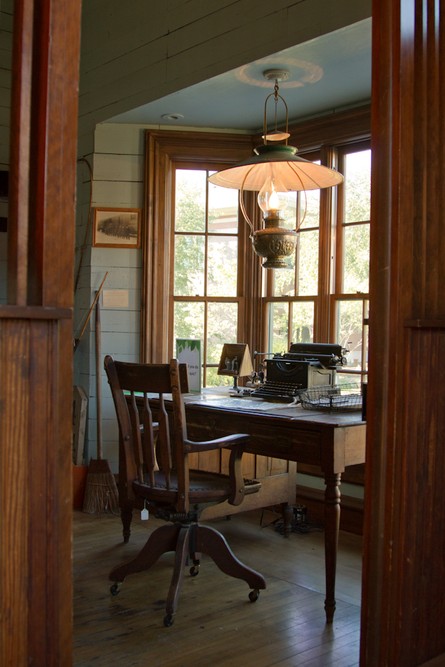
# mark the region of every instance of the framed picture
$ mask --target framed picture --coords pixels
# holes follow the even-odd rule
[[[120,209],[112,208],[95,208],[94,213],[93,238],[93,246],[98,247],[135,248],[140,247],[141,233],[141,209],[125,208]]]

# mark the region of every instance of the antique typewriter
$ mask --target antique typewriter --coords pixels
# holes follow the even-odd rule
[[[318,385],[334,385],[337,368],[345,363],[344,350],[339,344],[298,343],[291,345],[289,352],[282,354],[276,354],[270,359],[265,360],[266,370],[264,383],[253,392],[251,396],[279,402],[298,402],[299,391]]]

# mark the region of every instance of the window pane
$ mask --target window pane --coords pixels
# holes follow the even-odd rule
[[[207,355],[207,363],[219,363],[223,345],[225,343],[233,343],[237,341],[237,331],[238,309],[237,303],[208,303],[208,319],[207,342],[208,346]]]
[[[292,307],[292,318],[291,341],[294,343],[308,343],[313,341],[314,313],[314,302],[293,302]]]
[[[208,242],[208,273],[207,294],[210,296],[236,296],[237,290],[237,259],[238,241],[237,237],[220,237],[210,236]]]
[[[282,219],[280,222],[279,226],[284,228],[291,229],[296,229],[297,203],[297,194],[294,192],[286,192],[281,194],[281,201],[283,201],[283,206],[281,211]]]
[[[208,198],[208,231],[212,233],[232,233],[236,234],[238,231],[238,191],[226,188],[219,187],[209,183]]]
[[[273,287],[273,296],[295,296],[295,274],[294,267],[291,269],[285,269],[274,271],[273,280],[274,278]]]
[[[367,350],[367,341],[362,339],[364,335],[363,314],[363,301],[359,300],[349,301],[338,301],[338,311],[337,342],[350,352],[346,355],[347,361],[346,369],[363,370],[367,370],[362,368],[362,354],[363,344]]]
[[[345,157],[345,207],[344,222],[357,222],[370,220],[370,198],[371,176],[371,150],[366,150],[353,153],[348,153]]]
[[[175,231],[184,231],[205,232],[205,227],[206,180],[207,172],[203,170],[185,170],[177,169],[175,173],[176,177],[175,206]]]
[[[341,372],[336,374],[336,379],[335,381],[336,385],[344,386],[348,386],[348,393],[359,393],[361,390],[360,386],[362,381],[360,376],[356,374],[350,373],[345,373]]]
[[[178,338],[195,339],[204,340],[204,303],[192,302],[185,303],[181,302],[176,302],[174,308],[174,342]]]
[[[312,231],[300,232],[298,238],[297,253],[298,263],[297,267],[298,283],[298,289],[297,294],[301,296],[317,295],[318,291],[318,269],[319,247],[319,233],[317,229]]]
[[[205,386],[208,387],[233,386],[234,381],[232,376],[222,375],[218,375],[218,369],[214,367],[210,367],[206,369],[206,381]]]
[[[208,323],[207,340],[207,364],[219,364],[220,359],[224,343],[235,343],[237,339],[238,304],[234,303],[209,303],[207,318]],[[225,376],[219,376],[217,373],[217,368],[207,368],[206,373],[206,386],[216,386],[229,385],[233,384],[233,378]]]
[[[312,190],[299,193],[300,221],[300,229],[319,227],[320,204],[320,190]]]
[[[367,293],[369,290],[369,264],[370,242],[370,228],[369,224],[362,225],[346,226],[344,229],[344,255],[343,278],[343,291],[346,293],[355,293],[360,292]]]
[[[205,245],[203,236],[185,235],[175,237],[174,278],[174,294],[178,296],[195,296],[204,294],[204,265]]]
[[[270,317],[269,321],[270,325],[269,346],[269,351],[275,353],[282,353],[288,351],[288,335],[289,313],[289,307],[287,303],[270,303]]]

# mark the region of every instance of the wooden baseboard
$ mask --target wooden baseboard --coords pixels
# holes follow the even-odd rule
[[[363,501],[346,495],[342,495],[341,500],[341,508],[340,529],[359,535],[363,535]],[[323,491],[298,485],[296,499],[297,504],[306,505],[308,521],[318,525],[324,525],[324,495]]]

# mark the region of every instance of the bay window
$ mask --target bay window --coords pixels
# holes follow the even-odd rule
[[[203,386],[222,384],[217,369],[223,343],[246,342],[251,351],[274,353],[285,352],[293,342],[339,342],[347,351],[348,365],[341,369],[346,378],[367,379],[367,341],[370,204],[370,175],[369,110],[360,113],[350,112],[331,121],[322,120],[298,129],[308,142],[300,152],[303,157],[338,169],[346,178],[338,188],[288,194],[283,226],[298,230],[297,248],[289,269],[265,270],[261,268],[261,259],[254,254],[249,237],[249,230],[239,210],[238,192],[209,184],[208,177],[211,173],[248,157],[258,142],[254,136],[177,132],[147,132],[147,231],[144,250],[144,304],[142,344],[144,361],[164,361],[175,354],[176,338],[197,338],[202,342]],[[248,192],[245,204],[252,221],[260,220],[255,196]]]

